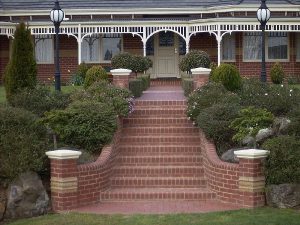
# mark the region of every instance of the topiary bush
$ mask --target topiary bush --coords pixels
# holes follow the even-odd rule
[[[100,66],[92,66],[86,73],[86,75],[84,83],[84,88],[86,88],[90,86],[95,82],[100,80],[104,80],[108,79],[108,75],[105,69],[104,69]]]
[[[112,57],[111,62],[112,68],[115,69],[121,68],[126,69],[131,69],[132,67],[133,56],[129,53],[125,52],[126,53],[121,53],[116,55]]]
[[[240,98],[235,94],[226,90],[224,86],[222,85],[223,84],[211,82],[207,84],[196,90],[189,96],[188,100],[187,115],[192,119],[190,120],[196,121],[197,118],[201,111],[215,104],[223,103],[227,103],[240,104]]]
[[[200,67],[209,68],[210,66],[211,60],[210,62],[209,56],[206,52],[197,50],[192,50],[183,57],[179,65],[180,70],[184,72],[189,72],[190,74],[191,69]]]
[[[5,70],[4,77],[4,82],[6,94],[6,98],[10,101],[11,97],[22,89],[27,88],[34,88],[37,82],[37,68],[35,59],[34,54],[34,49],[30,30],[26,27],[24,23],[20,23],[17,27],[14,35],[14,39],[12,47],[12,54],[9,62]]]
[[[239,104],[229,103],[231,104],[223,103],[218,103],[220,104],[215,104],[209,107],[202,110],[197,118],[197,125],[203,130],[207,137],[213,140],[216,145],[218,155],[221,155],[233,145],[232,140],[231,141],[234,131],[230,126],[232,122],[238,115],[240,108]]]
[[[262,148],[270,151],[270,154],[265,164],[265,168],[266,180],[267,184],[272,184],[295,183],[300,183],[300,169],[299,171],[300,165],[300,139],[296,137],[292,136],[280,136],[268,140],[263,144]]]
[[[234,119],[230,125],[230,126],[234,131],[235,129],[235,134],[232,139],[237,142],[241,142],[243,139],[249,135],[253,137],[255,137],[259,130],[270,127],[273,124],[274,118],[273,114],[264,109],[252,107],[248,107],[242,109],[236,119]]]
[[[235,91],[241,89],[242,83],[242,79],[238,70],[235,65],[229,64],[221,64],[220,66],[215,69],[214,70],[210,78],[211,80],[215,82],[219,82],[223,84],[227,90],[231,91]]]
[[[284,71],[280,63],[278,62],[276,62],[271,68],[270,73],[271,81],[275,84],[282,84],[285,76]]]
[[[129,89],[132,93],[134,97],[140,97],[142,95],[143,91],[143,83],[141,79],[132,79],[134,80],[130,80],[129,83]]]
[[[184,91],[184,95],[187,97],[193,92],[194,88],[194,83],[192,78],[182,78],[181,83],[182,81],[182,87]]]
[[[0,178],[2,178],[11,180],[21,173],[29,170],[38,172],[46,170],[46,158],[45,153],[49,148],[49,141],[46,127],[41,124],[37,123],[37,117],[33,114],[23,109],[11,107],[0,106]]]
[[[150,81],[151,83],[150,79],[150,75],[140,75],[142,76],[138,76],[137,79],[140,79],[142,82],[143,87],[143,91],[149,88],[150,86]]]
[[[64,110],[54,110],[46,113],[45,118],[42,119],[42,122],[52,129],[65,144],[81,149],[84,149],[89,152],[98,154],[104,145],[110,143],[117,127],[117,115],[114,109],[111,105],[93,101],[78,101],[72,103]]]
[[[25,109],[39,116],[43,116],[45,112],[55,109],[63,109],[67,107],[70,103],[71,102],[70,98],[70,94],[65,94],[61,92],[54,92],[52,91],[48,88],[40,86],[38,86],[34,89],[25,89],[18,93],[13,96],[12,97],[10,103],[12,106]]]
[[[101,80],[96,82],[86,89],[75,91],[71,96],[72,101],[95,101],[112,106],[116,114],[120,116],[126,116],[134,110],[133,103],[132,95],[128,89],[122,88],[117,87],[113,85],[106,80]]]

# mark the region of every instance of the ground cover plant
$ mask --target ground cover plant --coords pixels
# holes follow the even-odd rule
[[[184,214],[162,215],[106,215],[84,214],[72,213],[48,215],[41,217],[16,221],[8,224],[13,225],[41,225],[39,224],[48,225],[184,225],[228,225],[260,225],[264,224],[269,225],[299,225],[300,215],[298,211],[266,208],[260,208],[253,210],[243,210],[222,212],[195,214]]]

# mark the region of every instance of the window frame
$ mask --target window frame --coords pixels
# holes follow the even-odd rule
[[[120,35],[120,37],[119,37],[121,40],[121,48],[120,53],[124,52],[123,51],[123,35],[122,33],[118,34],[120,33],[104,33],[106,34],[101,34],[100,39],[100,63],[111,63],[111,60],[104,60],[104,55],[102,50],[104,49],[103,46],[104,41],[102,40],[104,39],[103,36],[103,35],[107,34]]]
[[[98,40],[97,40],[99,43],[98,55],[99,59],[98,61],[87,61],[83,60],[82,54],[81,57],[82,62],[86,63],[87,64],[95,64],[100,63],[101,59],[101,54],[100,56],[101,48],[100,50],[101,42],[101,37],[100,35]],[[89,37],[88,35],[86,38],[85,36],[82,40],[81,47],[81,55],[83,51],[82,52],[83,47],[83,43],[84,39]]]
[[[36,38],[41,39],[43,38],[37,38],[39,37],[41,35],[35,35],[34,38],[34,56],[37,64],[54,64],[54,43],[55,45],[53,35],[49,35],[51,38],[52,47],[51,50],[51,60],[49,61],[37,61],[36,56],[36,42],[37,44],[36,39],[38,39]]]
[[[236,53],[237,55],[236,51],[237,53],[236,48],[237,50],[236,45],[236,37],[235,33],[230,33],[232,34],[225,34],[225,36],[223,38],[228,35],[229,37],[233,37],[234,39],[234,58],[232,59],[223,59],[223,43],[222,41],[221,50],[221,62],[226,62],[224,63],[229,62],[236,62]]]

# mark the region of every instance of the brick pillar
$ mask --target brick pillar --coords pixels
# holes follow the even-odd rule
[[[243,206],[252,208],[264,206],[265,204],[265,191],[264,193],[265,185],[265,178],[263,170],[264,170],[263,162],[269,153],[269,151],[264,150],[250,149],[245,150],[235,151],[234,153],[239,159],[239,181],[240,201]]]
[[[123,69],[119,68],[121,69],[116,69],[109,71],[112,73],[113,79],[113,84],[118,87],[125,88],[129,88],[129,77],[132,71],[127,69]]]
[[[191,70],[194,84],[194,89],[196,89],[208,83],[209,79],[209,75],[211,71],[211,69],[203,68],[204,67],[200,67]]]
[[[54,151],[49,151],[45,154],[50,158],[51,168],[51,193],[52,209],[55,211],[60,211],[69,210],[77,207],[78,203],[78,198],[77,200],[78,192],[77,194],[78,188],[78,181],[77,160],[82,153],[78,151],[64,150],[58,150]]]

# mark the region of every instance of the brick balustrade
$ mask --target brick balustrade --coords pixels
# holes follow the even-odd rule
[[[119,69],[115,69],[110,71],[113,77],[113,84],[118,87],[125,88],[129,88],[129,81],[130,75],[132,71],[127,69],[123,69],[121,68]]]
[[[211,69],[210,69],[199,67],[200,68],[195,68],[191,70],[194,84],[194,89],[196,89],[206,84],[209,80],[209,75],[211,71]]]

